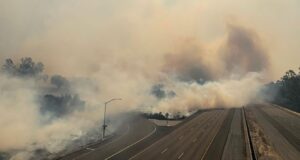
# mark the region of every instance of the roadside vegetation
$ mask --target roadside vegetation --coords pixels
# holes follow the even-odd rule
[[[277,104],[297,112],[300,112],[300,67],[298,73],[292,70],[287,71],[284,76],[281,77],[281,79],[276,81],[277,82],[272,82],[266,85],[267,86],[263,89],[263,93],[266,98],[269,102]]]
[[[182,113],[179,112],[176,114],[172,116],[171,117],[169,113],[162,114],[164,113],[160,112],[158,113],[143,113],[143,116],[149,119],[165,120],[182,120],[186,118],[186,116],[180,114]]]

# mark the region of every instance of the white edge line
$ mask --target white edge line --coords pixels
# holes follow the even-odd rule
[[[206,149],[203,155],[200,160],[204,160],[203,159],[207,153],[207,152],[209,149],[213,141],[217,135],[218,134],[218,130],[217,132],[212,139]],[[219,129],[219,130],[222,128],[220,128],[222,124],[220,124]],[[230,115],[229,114],[228,112],[226,116]],[[224,121],[226,118],[225,116]]]
[[[156,132],[156,127],[154,127],[153,131],[144,137],[132,144],[122,149],[110,156],[104,159],[107,160],[124,151],[136,144],[140,142],[149,137]]]
[[[119,137],[112,141],[106,144],[104,144],[104,145],[99,147],[99,148],[95,148],[94,150],[89,150],[86,148],[83,149],[87,149],[89,151],[76,157],[71,160],[77,160],[77,159],[85,156],[91,153],[92,152],[99,150],[98,149],[103,147],[105,145],[108,145],[114,142],[115,142],[127,134],[130,128],[129,124],[128,126],[127,124],[127,129],[125,133]]]
[[[135,155],[128,159],[129,160],[131,160],[135,158],[150,148],[159,142],[166,137],[162,137],[164,138],[160,139],[154,143],[153,143],[149,146]],[[199,132],[201,133],[204,131]],[[168,134],[167,136],[169,136]]]
[[[143,150],[136,154],[127,160],[131,160],[135,158],[150,148],[161,141],[163,141],[161,140],[166,138],[164,137],[160,139],[153,143],[149,146]],[[166,137],[170,136],[170,135],[169,133]]]
[[[183,157],[184,152],[183,152],[179,155],[178,159],[181,159],[182,155]]]
[[[166,149],[164,149],[161,153],[161,154],[165,153],[168,149],[167,147]]]

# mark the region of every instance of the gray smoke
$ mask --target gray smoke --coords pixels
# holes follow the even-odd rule
[[[263,48],[261,41],[257,34],[253,31],[249,29],[232,24],[228,24],[228,35],[226,39],[225,45],[220,51],[223,55],[223,57],[227,74],[230,73],[236,73],[240,75],[246,74],[250,72],[260,72],[269,68],[269,58],[266,52],[265,48]]]
[[[158,65],[154,65],[147,59],[142,59],[144,63],[140,63],[141,57],[137,56],[121,56],[116,59],[103,60],[101,64],[95,63],[89,65],[82,63],[84,65],[91,67],[86,77],[82,76],[70,78],[57,74],[50,76],[42,72],[47,69],[41,62],[36,63],[30,58],[22,58],[19,64],[9,59],[4,63],[0,86],[8,93],[15,96],[19,103],[15,104],[15,100],[3,98],[0,108],[4,110],[10,105],[17,105],[15,109],[11,111],[12,117],[23,117],[14,110],[27,111],[32,117],[31,122],[23,122],[18,119],[9,119],[15,125],[25,126],[23,131],[15,131],[3,126],[7,131],[1,140],[7,139],[0,148],[0,150],[11,154],[18,159],[28,159],[36,155],[35,151],[40,149],[49,154],[57,154],[73,143],[75,136],[78,141],[88,135],[99,132],[98,128],[101,121],[101,112],[103,108],[99,107],[99,103],[116,96],[127,100],[122,103],[122,107],[111,104],[111,114],[135,110],[140,110],[152,112],[167,112],[173,115],[179,113],[188,114],[200,108],[228,107],[238,107],[251,102],[264,80],[264,74],[269,68],[267,54],[261,45],[255,32],[238,25],[229,25],[228,33],[220,45],[211,52],[209,45],[204,45],[193,39],[178,42],[180,45],[165,54],[153,56]],[[13,135],[21,138],[18,142],[13,142],[9,132],[26,133],[25,135]],[[18,87],[11,89],[6,88],[7,84]],[[22,150],[17,153],[12,154],[11,150]],[[76,67],[68,72],[74,73],[77,71]],[[2,117],[7,117],[8,113],[4,111]],[[78,59],[72,59],[73,64],[77,61]],[[26,147],[27,143],[34,144]],[[138,62],[133,64],[129,62]]]
[[[172,98],[176,96],[176,93],[175,92],[171,90],[167,90],[163,84],[156,84],[152,86],[151,90],[151,94],[155,96],[157,99]]]
[[[29,159],[35,156],[37,150],[41,149],[51,154],[56,154],[62,151],[75,141],[98,134],[102,118],[103,108],[103,103],[112,98],[123,98],[122,102],[110,104],[108,116],[133,110],[155,112],[163,112],[188,114],[193,110],[223,106],[227,107],[240,106],[248,103],[267,76],[269,66],[267,65],[268,57],[259,33],[245,27],[245,23],[237,23],[228,25],[227,30],[223,30],[225,14],[221,13],[222,17],[219,23],[207,23],[217,6],[224,11],[223,6],[210,5],[210,1],[176,1],[168,3],[161,1],[133,0],[129,3],[126,1],[92,0],[85,2],[79,0],[53,1],[27,0],[1,0],[0,5],[0,60],[6,64],[3,69],[10,73],[0,74],[0,125],[1,131],[0,142],[0,152],[9,153],[13,159]],[[28,56],[43,63],[44,65],[29,59],[16,63],[16,59]],[[14,59],[4,62],[8,58]]]
[[[203,84],[208,81],[214,81],[230,77],[232,75],[241,77],[251,72],[260,72],[269,71],[270,67],[269,57],[258,35],[252,30],[236,24],[227,24],[227,28],[228,32],[223,43],[215,53],[211,52],[206,48],[196,43],[194,40],[188,40],[174,53],[170,54],[166,54],[165,59],[164,71],[168,74],[176,77],[181,81],[191,82],[195,81],[200,84]]]
[[[192,41],[183,45],[174,53],[168,54],[165,60],[165,64],[163,69],[165,73],[169,75],[167,81],[172,88],[176,93],[176,97],[159,101],[156,108],[153,110],[175,113],[179,111],[183,113],[189,113],[200,108],[225,107],[240,107],[256,99],[255,95],[259,94],[259,90],[263,85],[270,73],[270,66],[268,54],[264,48],[258,34],[254,31],[238,24],[227,24],[228,32],[218,49],[214,52],[209,52],[209,49],[202,45],[195,45],[196,42]],[[157,89],[157,95],[165,95],[161,89]],[[169,77],[175,77],[175,81],[171,78]]]
[[[52,76],[50,81],[51,83],[51,84],[55,85],[57,89],[64,90],[70,90],[70,84],[68,80],[62,76],[60,75],[55,75],[53,76]]]
[[[189,82],[193,81],[197,81],[198,83],[202,83],[206,81],[209,81],[214,79],[214,75],[212,70],[208,63],[206,61],[203,52],[205,52],[200,46],[194,45],[193,42],[189,41],[184,42],[185,44],[189,46],[184,46],[174,53],[166,54],[164,58],[165,61],[164,70],[167,74],[175,76],[178,80]]]

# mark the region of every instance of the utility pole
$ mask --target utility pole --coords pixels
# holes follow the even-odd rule
[[[104,140],[105,136],[105,130],[107,126],[105,122],[107,121],[105,121],[106,119],[106,108],[107,104],[113,101],[118,100],[123,100],[120,98],[114,98],[104,103],[105,105],[104,111],[103,126],[102,125],[103,129],[102,140]]]
[[[169,113],[167,113],[165,114],[167,126],[169,125],[168,122],[169,118],[167,117],[169,117]]]

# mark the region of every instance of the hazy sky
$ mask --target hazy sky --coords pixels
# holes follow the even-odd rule
[[[186,38],[191,38],[196,39],[203,44],[211,44],[216,43],[224,36],[226,29],[226,23],[233,21],[237,22],[248,28],[255,30],[259,35],[271,59],[272,67],[276,78],[280,76],[288,69],[297,69],[300,65],[299,61],[300,57],[300,0],[294,0],[182,0],[126,0],[122,1],[112,0],[94,0],[88,1],[76,0],[0,0],[0,58],[13,57],[15,55],[24,56],[26,55],[36,57],[45,61],[51,54],[56,55],[63,55],[60,57],[54,57],[48,58],[51,62],[64,58],[65,52],[78,52],[76,46],[81,45],[86,46],[85,51],[86,52],[115,52],[126,49],[137,49],[136,53],[153,51],[154,52],[167,52],[166,47],[164,43],[169,42],[175,39]],[[86,45],[91,42],[95,45]],[[92,55],[97,57],[97,53]]]
[[[0,74],[0,109],[0,127],[3,131],[0,137],[0,152],[13,151],[14,156],[21,160],[28,159],[33,156],[32,151],[41,148],[53,153],[59,152],[74,139],[74,135],[83,136],[89,131],[94,131],[102,120],[103,102],[113,97],[121,97],[123,102],[110,104],[108,113],[113,114],[130,110],[142,110],[152,112],[161,112],[189,114],[196,109],[202,108],[227,107],[239,107],[244,106],[256,99],[261,87],[268,81],[279,78],[287,69],[297,69],[300,65],[300,0],[0,0],[0,60],[2,65],[5,58],[12,58],[15,62],[21,57],[30,57],[45,64],[45,75],[59,74],[69,79],[75,92],[85,101],[85,109],[71,113],[65,119],[60,118],[48,124],[41,124],[47,117],[40,113],[40,106],[35,98],[40,98],[49,82],[12,77],[8,77],[4,74]],[[151,90],[156,84],[162,84],[166,96],[163,100],[153,96]]]

